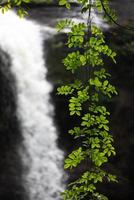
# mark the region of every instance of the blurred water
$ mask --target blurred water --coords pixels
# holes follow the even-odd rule
[[[47,71],[43,57],[43,39],[41,33],[41,27],[30,21],[18,18],[14,12],[9,12],[4,15],[0,14],[0,47],[11,56],[11,71],[15,78],[17,91],[16,99],[17,103],[17,114],[22,132],[23,138],[22,144],[20,147],[19,152],[24,165],[23,176],[24,185],[28,193],[31,200],[60,200],[59,192],[63,190],[64,184],[62,183],[63,173],[61,165],[62,165],[63,153],[57,146],[56,142],[57,138],[57,132],[53,120],[53,114],[54,110],[50,101],[50,97],[49,93],[51,92],[52,88],[51,84],[46,79],[46,75]],[[51,35],[48,26],[43,30],[47,38]]]
[[[54,5],[48,6],[44,4],[40,5],[32,5],[29,10],[29,14],[27,17],[32,19],[38,22],[43,25],[52,26],[50,27],[55,27],[59,20],[69,18],[76,22],[87,22],[88,18],[88,11],[85,13],[81,14],[81,6],[77,5],[79,4],[74,4],[72,5],[70,10],[65,8],[64,6],[52,6]],[[107,28],[107,24],[103,22],[102,18],[95,13],[92,8],[92,12],[91,17],[92,22],[95,22],[98,26],[103,25],[104,28]]]

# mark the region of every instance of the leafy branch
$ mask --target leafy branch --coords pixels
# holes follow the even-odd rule
[[[107,109],[105,105],[103,105],[103,98],[107,99],[111,99],[113,95],[117,95],[117,92],[115,88],[110,82],[110,75],[104,67],[104,60],[107,56],[115,63],[116,54],[106,43],[104,35],[101,29],[94,23],[92,23],[92,11],[93,9],[100,13],[104,12],[105,13],[103,17],[106,18],[107,16],[103,7],[105,5],[106,12],[116,20],[115,12],[110,9],[108,0],[103,0],[103,6],[101,0],[76,0],[81,6],[81,13],[88,12],[87,22],[83,23],[76,23],[72,20],[68,19],[60,21],[57,26],[58,31],[68,27],[70,30],[67,43],[68,47],[73,51],[67,55],[63,61],[65,68],[75,75],[82,68],[88,68],[88,80],[85,81],[77,79],[73,82],[58,88],[58,94],[68,96],[68,105],[71,116],[78,116],[80,123],[77,127],[72,128],[69,132],[69,134],[73,135],[75,139],[79,138],[81,141],[79,147],[71,153],[68,156],[65,161],[65,169],[70,169],[75,168],[84,161],[88,161],[89,165],[83,175],[75,181],[68,185],[67,189],[62,194],[63,200],[78,200],[86,198],[100,200],[107,200],[107,197],[97,192],[97,183],[106,180],[109,182],[117,182],[116,176],[108,173],[103,169],[108,161],[109,157],[116,155],[115,149],[113,145],[113,137],[110,133],[109,120],[110,113]],[[59,4],[66,7],[67,9],[71,9],[70,1],[66,0],[60,0]]]

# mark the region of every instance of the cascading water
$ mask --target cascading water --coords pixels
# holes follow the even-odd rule
[[[52,86],[48,82],[46,79],[46,74],[47,72],[43,58],[43,39],[40,32],[40,26],[35,25],[34,23],[24,19],[20,19],[14,12],[9,12],[4,15],[0,14],[0,47],[10,55],[12,63],[11,64],[11,71],[15,78],[17,90],[16,95],[17,107],[17,114],[20,124],[23,136],[23,140],[19,150],[24,166],[24,184],[27,191],[29,195],[29,200],[60,200],[59,192],[63,190],[64,186],[61,180],[62,180],[63,172],[61,168],[62,161],[63,155],[62,151],[58,148],[56,142],[57,138],[56,129],[53,122],[53,105],[49,102],[50,98],[49,94],[52,90]],[[48,35],[46,30],[46,32],[46,38]]]

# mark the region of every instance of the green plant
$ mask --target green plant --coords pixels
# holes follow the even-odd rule
[[[66,95],[68,98],[69,111],[71,116],[77,116],[80,120],[80,124],[69,131],[70,134],[81,141],[79,147],[70,153],[65,160],[65,169],[71,169],[77,167],[82,162],[86,161],[89,163],[88,170],[83,173],[77,180],[68,185],[67,189],[62,194],[62,198],[65,200],[80,200],[86,198],[86,199],[107,200],[107,197],[97,192],[97,183],[102,182],[105,180],[115,182],[117,182],[116,176],[105,171],[103,166],[107,163],[110,156],[114,156],[116,153],[113,144],[113,137],[109,132],[109,116],[110,114],[103,102],[103,99],[111,99],[113,95],[117,95],[117,92],[115,88],[110,82],[110,75],[104,67],[104,61],[105,57],[108,57],[116,63],[115,57],[116,53],[106,44],[104,35],[101,29],[94,23],[92,23],[92,17],[91,13],[93,8],[100,13],[104,11],[103,7],[105,6],[104,18],[113,19],[115,20],[115,13],[110,9],[108,0],[103,0],[103,5],[101,0],[76,0],[81,6],[81,13],[88,12],[88,18],[86,23],[76,23],[72,20],[68,19],[60,21],[57,26],[58,31],[59,31],[67,27],[71,29],[68,35],[68,39],[67,44],[72,50],[63,61],[65,68],[75,74],[83,68],[88,69],[85,73],[88,73],[88,79],[83,81],[75,76],[75,81],[62,86],[57,89],[59,95]],[[70,2],[66,0],[60,0],[59,4],[69,9],[71,8]]]
[[[32,1],[30,0],[6,0],[8,1],[4,1],[4,3],[0,4],[0,10],[3,14],[9,10],[9,9],[16,8],[17,12],[17,14],[21,17],[23,17],[28,14],[26,10],[26,8],[25,10],[22,6],[23,3],[29,3]]]

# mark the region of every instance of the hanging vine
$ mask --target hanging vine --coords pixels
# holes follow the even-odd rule
[[[104,61],[105,57],[110,57],[115,64],[116,62],[115,58],[116,54],[106,43],[105,38],[102,30],[92,20],[92,14],[93,10],[101,14],[104,12],[103,18],[113,19],[116,20],[115,13],[110,9],[108,0],[77,0],[81,7],[81,14],[87,12],[88,14],[87,22],[83,23],[75,23],[73,20],[67,19],[60,21],[57,26],[58,32],[67,27],[70,29],[67,42],[68,48],[71,48],[72,52],[67,55],[63,62],[65,67],[74,74],[75,81],[62,86],[57,89],[59,95],[65,95],[68,99],[68,107],[70,112],[70,116],[77,116],[80,120],[80,124],[69,131],[70,134],[81,141],[79,147],[71,152],[65,160],[64,169],[70,169],[75,168],[86,160],[88,164],[88,170],[84,172],[79,178],[67,186],[67,189],[62,194],[62,198],[65,200],[79,200],[84,199],[107,200],[108,198],[104,195],[97,192],[97,184],[106,180],[109,182],[117,182],[116,176],[105,171],[103,166],[108,162],[109,157],[116,155],[115,149],[113,145],[113,137],[110,133],[109,122],[110,114],[103,102],[103,99],[111,99],[113,95],[117,95],[117,92],[115,88],[110,82],[110,75],[104,67]],[[85,68],[88,78],[86,81],[76,77],[77,72],[83,68]],[[71,9],[71,5],[69,1],[65,0],[60,0],[59,3],[62,6],[66,6],[67,9]]]

